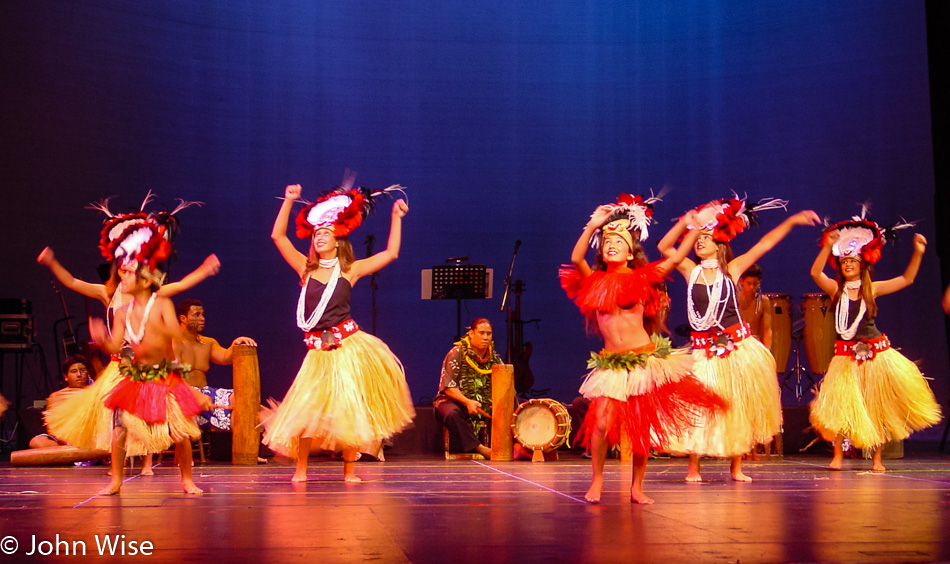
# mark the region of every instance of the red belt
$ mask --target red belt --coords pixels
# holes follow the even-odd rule
[[[304,342],[309,349],[320,349],[326,351],[340,347],[342,340],[360,330],[358,325],[352,318],[347,320],[324,331],[309,332],[305,333]]]
[[[835,345],[835,354],[842,356],[850,356],[855,359],[858,363],[873,359],[876,354],[884,351],[890,348],[890,343],[885,334],[875,339],[844,341],[846,340],[836,340]]]
[[[735,348],[735,344],[753,335],[752,334],[749,324],[745,322],[741,322],[730,326],[722,330],[694,331],[691,334],[692,346],[695,349],[704,349],[707,353],[707,358],[718,356],[722,357],[726,356]]]

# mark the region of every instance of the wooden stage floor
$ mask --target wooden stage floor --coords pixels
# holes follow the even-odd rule
[[[120,496],[99,498],[93,494],[107,484],[104,467],[0,468],[0,549],[6,551],[0,562],[70,561],[85,544],[85,561],[98,559],[98,542],[125,534],[126,550],[151,542],[151,556],[118,558],[159,562],[448,562],[455,564],[470,562],[845,562],[950,561],[950,456],[922,455],[887,461],[887,474],[871,475],[868,460],[846,460],[844,472],[827,471],[825,458],[802,456],[744,464],[754,483],[730,482],[727,461],[704,461],[704,483],[686,484],[684,459],[650,460],[645,484],[656,505],[638,507],[627,502],[630,468],[610,459],[602,505],[594,506],[582,502],[590,475],[589,462],[571,455],[556,462],[488,462],[390,458],[386,463],[360,462],[357,469],[366,482],[352,486],[341,482],[341,462],[313,458],[307,484],[291,485],[292,467],[271,463],[254,467],[196,466],[195,481],[207,491],[202,497],[186,496],[180,490],[177,468],[166,463],[155,468],[155,477],[128,477]],[[59,558],[29,556],[35,537],[39,550],[55,553],[57,534]]]

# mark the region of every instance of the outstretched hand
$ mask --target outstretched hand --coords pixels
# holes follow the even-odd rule
[[[927,240],[922,234],[916,233],[913,240],[914,252],[922,254],[926,251]]]
[[[201,268],[205,270],[208,274],[210,276],[216,275],[220,270],[221,264],[218,258],[215,254],[210,254],[203,262]]]
[[[55,259],[54,253],[52,249],[47,246],[41,252],[36,259],[37,263],[45,266],[49,266]]]
[[[294,184],[292,185],[288,185],[285,189],[285,194],[284,198],[287,200],[294,201],[298,200],[301,196],[302,188],[300,184]]]
[[[591,215],[591,217],[588,226],[600,227],[604,225],[604,224],[613,212],[614,206],[609,204],[605,204],[597,207]]]
[[[813,210],[804,210],[797,213],[789,218],[795,225],[816,225],[822,223],[819,217]]]
[[[408,213],[409,209],[407,203],[403,199],[399,199],[394,202],[393,207],[392,213],[394,217],[402,218]]]

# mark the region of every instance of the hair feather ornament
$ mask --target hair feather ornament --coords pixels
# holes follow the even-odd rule
[[[597,248],[601,246],[603,237],[610,234],[620,235],[627,243],[629,248],[633,249],[633,232],[636,232],[639,241],[645,241],[649,236],[648,228],[653,222],[654,203],[660,202],[669,189],[665,187],[655,196],[651,188],[649,197],[621,193],[614,204],[605,204],[612,208],[611,214],[591,240],[591,247]]]
[[[903,220],[886,227],[882,227],[875,222],[867,218],[870,207],[870,202],[860,203],[861,212],[850,219],[832,224],[826,219],[825,223],[827,226],[822,235],[820,246],[824,246],[832,233],[838,233],[837,239],[832,245],[832,251],[828,261],[836,269],[841,258],[856,258],[870,265],[875,264],[880,259],[883,246],[886,242],[896,243],[898,230],[913,227],[916,223]]]
[[[391,195],[392,192],[404,193],[405,188],[397,184],[378,191],[363,187],[354,187],[356,173],[346,169],[342,184],[323,194],[314,203],[304,202],[306,206],[297,214],[295,221],[297,237],[303,239],[310,238],[316,229],[325,228],[331,229],[335,237],[342,237],[348,235],[361,225],[362,221],[375,209],[375,198],[385,194]]]
[[[166,209],[146,213],[145,206],[154,200],[155,196],[150,190],[138,210],[130,213],[114,213],[109,208],[109,202],[114,196],[91,203],[86,207],[104,213],[107,217],[100,235],[99,247],[102,255],[107,260],[121,265],[138,264],[146,265],[149,275],[160,284],[163,277],[162,272],[156,272],[161,265],[169,260],[173,252],[173,240],[178,231],[179,226],[176,214],[182,210],[192,206],[200,206],[204,203],[179,199],[179,204],[170,212]]]
[[[740,199],[734,191],[733,197],[714,200],[696,208],[699,225],[690,224],[686,228],[712,232],[714,241],[729,243],[736,235],[745,231],[748,227],[758,224],[758,212],[773,209],[787,209],[788,200],[774,198],[765,198],[751,205],[747,204],[747,196]]]

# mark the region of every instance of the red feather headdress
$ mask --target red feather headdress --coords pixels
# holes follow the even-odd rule
[[[769,209],[785,209],[789,201],[773,198],[764,199],[749,206],[745,198],[741,199],[734,193],[732,198],[718,199],[695,208],[699,221],[699,225],[689,225],[688,228],[712,232],[714,241],[728,243],[737,235],[750,226],[758,223],[757,212]]]
[[[405,190],[398,184],[382,190],[373,190],[362,187],[353,187],[355,181],[356,173],[347,169],[342,184],[320,196],[316,202],[307,204],[298,214],[295,220],[297,238],[308,239],[316,229],[325,228],[331,229],[335,237],[347,236],[358,227],[375,206],[374,198],[385,193]]]
[[[838,232],[838,238],[832,246],[832,252],[827,261],[836,269],[841,258],[856,258],[868,264],[873,265],[880,259],[883,246],[887,240],[896,241],[896,230],[912,227],[915,223],[902,221],[887,227],[882,227],[866,217],[869,210],[869,203],[861,204],[861,214],[854,216],[849,220],[838,222],[830,225],[823,231],[820,246],[825,245],[831,233]]]

